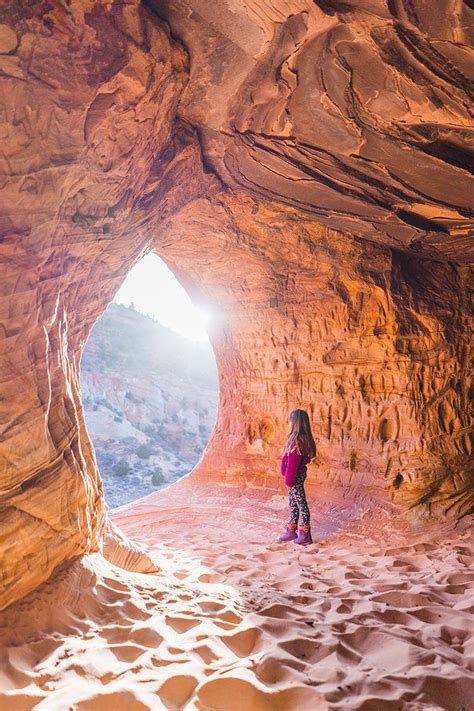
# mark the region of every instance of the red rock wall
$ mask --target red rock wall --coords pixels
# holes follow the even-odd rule
[[[49,577],[58,564],[98,548],[116,562],[144,570],[148,561],[109,523],[92,446],[84,422],[79,390],[80,356],[92,325],[109,303],[131,266],[151,247],[167,260],[194,298],[204,302],[215,313],[211,334],[220,371],[221,399],[217,428],[192,478],[202,482],[221,481],[229,486],[274,487],[278,480],[277,463],[288,411],[300,405],[310,411],[320,449],[319,478],[344,486],[351,496],[365,491],[380,497],[393,495],[405,506],[421,500],[460,516],[469,508],[469,459],[472,431],[468,417],[470,309],[466,222],[453,193],[465,199],[464,170],[435,138],[439,174],[408,147],[406,119],[398,119],[396,139],[374,118],[370,136],[359,134],[359,146],[370,144],[376,155],[356,154],[343,128],[327,132],[342,114],[320,97],[317,134],[304,132],[305,97],[320,96],[320,77],[304,76],[312,65],[326,67],[326,84],[333,75],[321,58],[341,51],[339,72],[357,59],[353,44],[380,20],[380,2],[364,3],[363,8],[335,10],[335,3],[319,3],[289,17],[287,4],[241,6],[234,26],[226,20],[220,29],[209,21],[212,2],[189,14],[186,3],[159,6],[188,51],[146,5],[75,0],[67,7],[59,2],[9,6],[0,18],[0,85],[2,93],[2,211],[0,217],[0,355],[0,511],[1,609]],[[436,35],[437,53],[430,66],[443,74],[437,109],[419,121],[441,137],[447,111],[461,145],[464,81],[451,67],[463,57],[464,14],[458,12],[460,45]],[[364,71],[353,68],[353,81],[341,89],[347,111],[359,117]],[[436,227],[409,223],[399,212],[416,203],[418,212],[436,207]],[[400,3],[392,3],[397,18],[382,17],[386,33],[415,22]],[[393,127],[396,110],[390,103],[376,109]],[[395,180],[388,145],[404,160]],[[324,135],[338,147],[333,152],[309,142]],[[427,195],[434,174],[448,192]],[[325,199],[329,172],[337,196],[338,204]],[[394,67],[377,45],[382,66]],[[200,36],[190,19],[208,28]],[[344,36],[329,40],[330,27]],[[441,52],[452,54],[449,68]],[[405,86],[394,78],[401,96]]]
[[[146,193],[151,167],[169,141],[180,91],[186,75],[187,57],[178,46],[171,45],[166,31],[144,10],[138,11],[138,3],[111,7],[101,3],[74,2],[68,10],[59,3],[30,3],[27,8],[10,10],[10,36],[16,35],[15,46],[0,59],[3,131],[1,163],[3,206],[0,227],[1,290],[0,295],[1,368],[0,433],[1,580],[0,607],[24,594],[47,577],[64,560],[103,545],[106,522],[102,485],[84,420],[79,390],[79,359],[89,331],[115,293],[130,267],[146,249],[147,239],[142,230],[144,215],[138,203]],[[7,36],[2,24],[0,37]]]
[[[464,514],[472,501],[472,434],[469,409],[471,317],[469,271],[451,264],[424,260],[355,239],[304,219],[300,214],[236,193],[225,193],[190,203],[157,231],[156,250],[179,274],[182,269],[188,288],[212,310],[215,326],[211,335],[220,371],[220,408],[216,428],[205,457],[192,476],[228,484],[268,489],[278,487],[278,454],[287,430],[287,414],[297,406],[309,411],[320,451],[312,481],[330,480],[356,494],[367,493],[391,498],[407,506],[424,500],[456,515]]]
[[[231,3],[218,0],[150,0],[150,6],[169,22],[174,33],[183,40],[192,58],[190,78],[179,105],[179,114],[198,128],[205,160],[227,184],[301,209],[322,224],[396,248],[409,248],[422,254],[472,263],[474,256],[472,229],[471,133],[473,12],[467,3],[441,0],[236,0]]]

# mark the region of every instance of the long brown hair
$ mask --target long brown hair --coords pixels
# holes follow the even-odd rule
[[[295,447],[299,454],[306,452],[310,460],[316,456],[316,446],[314,438],[312,434],[309,417],[306,411],[301,409],[296,409],[289,413],[288,420],[290,426],[286,442],[283,449],[283,454],[290,453]]]

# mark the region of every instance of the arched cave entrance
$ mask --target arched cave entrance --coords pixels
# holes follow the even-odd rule
[[[113,509],[165,487],[191,471],[202,456],[215,423],[218,403],[218,380],[216,362],[205,326],[208,315],[196,308],[166,264],[154,253],[149,253],[133,267],[111,303],[93,327],[81,358],[81,393],[88,431],[94,446],[107,504]]]

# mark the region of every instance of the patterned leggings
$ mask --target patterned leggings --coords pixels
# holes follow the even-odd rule
[[[298,473],[294,485],[288,489],[288,497],[290,512],[290,516],[289,523],[297,524],[298,522],[299,515],[301,512],[301,520],[300,525],[310,525],[310,513],[306,498],[304,487],[304,482],[306,478],[307,474],[305,473],[301,475]]]

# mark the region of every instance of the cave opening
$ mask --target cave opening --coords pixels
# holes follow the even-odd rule
[[[83,352],[80,377],[86,424],[93,443],[107,503],[112,509],[121,506],[165,487],[191,471],[203,454],[215,425],[219,392],[216,359],[205,327],[210,315],[195,305],[166,262],[152,251],[142,258],[129,272],[114,298],[92,329]]]

